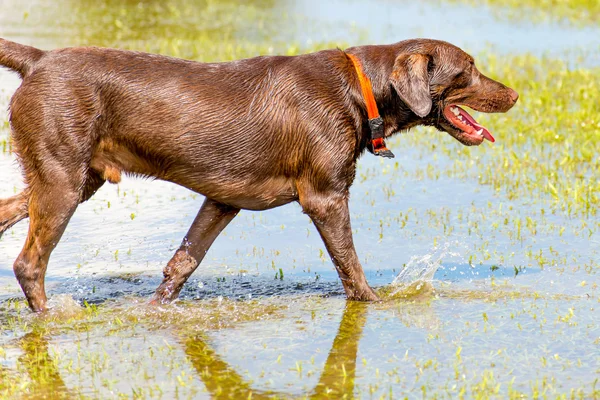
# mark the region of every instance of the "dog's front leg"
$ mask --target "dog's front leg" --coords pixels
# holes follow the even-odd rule
[[[305,213],[310,216],[318,230],[324,242],[344,287],[348,299],[363,301],[377,301],[378,297],[368,284],[354,247],[351,228],[347,192],[343,194],[336,192],[323,194],[310,191],[301,195],[299,201]]]
[[[237,214],[241,210],[206,198],[201,208],[180,247],[163,271],[164,278],[162,283],[157,289],[151,303],[167,304],[177,298],[184,284],[197,267],[218,235]]]

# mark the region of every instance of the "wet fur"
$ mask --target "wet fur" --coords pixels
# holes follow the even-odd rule
[[[91,47],[59,49],[47,52],[0,39],[0,64],[18,72],[24,80],[9,103],[13,145],[24,174],[26,191],[0,203],[0,234],[20,220],[30,216],[30,231],[24,248],[14,265],[15,273],[33,310],[45,310],[44,276],[48,259],[78,204],[90,198],[105,181],[118,184],[123,173],[152,177],[176,183],[207,197],[203,206],[180,248],[164,270],[165,279],[155,294],[154,302],[167,302],[176,298],[185,280],[195,269],[218,234],[241,209],[264,210],[297,201],[316,224],[342,280],[348,298],[359,300],[378,299],[367,283],[353,246],[347,202],[358,157],[370,148],[366,111],[357,76],[346,53],[338,49],[291,57],[268,56],[223,63],[201,63],[145,53]],[[373,91],[385,125],[386,136],[419,125],[432,125],[462,140],[442,118],[441,109],[451,100],[485,112],[506,112],[516,101],[515,91],[478,73],[467,53],[443,41],[411,40],[389,45],[356,47],[345,50],[358,56],[373,85]]]

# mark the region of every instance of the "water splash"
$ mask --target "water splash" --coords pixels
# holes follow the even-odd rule
[[[84,309],[78,301],[68,294],[57,294],[49,297],[47,305],[48,311],[46,318],[62,320],[66,320],[70,318],[73,318],[82,313]]]
[[[461,262],[467,262],[462,254],[467,254],[468,249],[465,244],[457,241],[451,241],[435,247],[426,254],[412,256],[408,262],[392,282],[391,287],[392,287],[391,296],[410,293],[413,295],[423,294],[425,292],[430,293],[434,291],[432,283],[435,274],[442,265],[443,260],[451,259],[456,261],[457,257]]]

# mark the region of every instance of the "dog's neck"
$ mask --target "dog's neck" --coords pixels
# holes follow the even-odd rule
[[[384,124],[384,138],[389,137],[396,133],[407,130],[420,123],[420,118],[413,113],[400,98],[392,87],[390,80],[395,59],[399,51],[391,46],[362,46],[346,50],[359,59],[361,63],[362,70],[369,79],[377,108]],[[358,133],[359,150],[362,154],[369,144],[370,132],[367,128]],[[364,115],[368,116],[367,109],[360,86],[354,90],[355,101],[359,108],[364,110]],[[377,51],[370,50],[367,55],[365,49],[375,47]],[[355,74],[354,68],[347,73]]]
[[[368,122],[370,130],[370,144],[373,154],[388,158],[394,158],[394,154],[386,147],[384,131],[384,122],[380,115],[375,98],[373,94],[372,85],[367,75],[365,74],[360,61],[354,54],[347,54],[353,65],[360,83],[363,100],[364,100],[367,108]]]

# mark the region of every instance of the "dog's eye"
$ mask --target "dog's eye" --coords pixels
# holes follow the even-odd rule
[[[470,67],[469,69],[460,71],[456,76],[455,75],[454,82],[455,86],[460,87],[464,87],[468,86],[471,80],[472,73]]]

